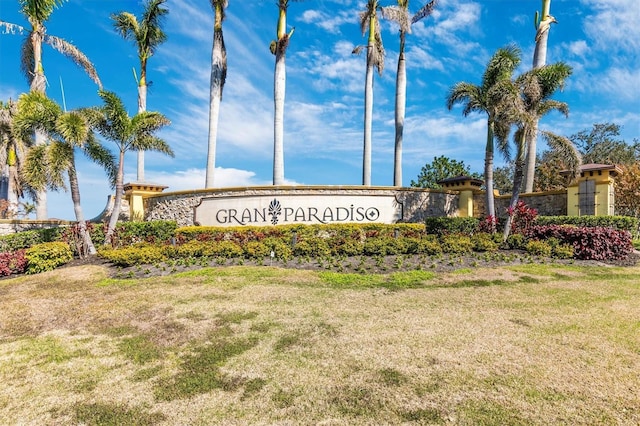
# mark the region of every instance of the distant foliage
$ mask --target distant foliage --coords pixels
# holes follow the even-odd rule
[[[411,186],[416,187],[434,189],[440,189],[443,187],[436,182],[446,179],[461,176],[469,176],[473,178],[482,179],[482,175],[475,172],[470,172],[470,166],[464,164],[464,161],[459,161],[443,156],[438,157],[434,157],[433,161],[423,166],[420,173],[417,178],[417,181],[411,181]]]

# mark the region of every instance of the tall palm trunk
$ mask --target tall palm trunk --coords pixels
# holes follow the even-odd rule
[[[273,172],[273,185],[284,185],[284,103],[285,97],[286,75],[285,58],[288,41],[288,36],[286,32],[286,5],[283,6],[281,1],[277,31],[277,37],[275,49],[274,92],[274,149]]]
[[[46,81],[42,64],[42,45],[44,38],[44,28],[39,25],[34,25],[34,29],[31,35],[31,40],[33,48],[34,63],[33,78],[30,87],[31,92],[45,93],[46,89]],[[40,190],[36,192],[36,220],[45,220],[48,218],[47,205],[47,194],[46,190]],[[35,145],[46,145],[46,136],[40,129],[35,129]]]
[[[138,112],[142,112],[146,111],[147,88],[146,79],[146,62],[141,68],[141,73],[139,82],[138,87]],[[143,182],[145,178],[144,174],[145,160],[144,151],[140,149],[137,153],[137,182]]]
[[[373,84],[375,44],[375,15],[373,12],[370,18],[369,35],[367,47],[367,65],[366,70],[365,93],[364,130],[363,159],[363,186],[371,186],[371,153],[373,98]]]
[[[8,173],[7,192],[7,198],[8,206],[7,217],[13,217],[17,214],[19,201],[19,195],[20,190],[16,187],[19,185],[19,181],[16,150],[13,146],[9,148],[7,163]]]
[[[69,181],[71,196],[74,208],[74,211],[79,230],[80,237],[82,238],[83,247],[89,255],[93,255],[97,253],[96,249],[89,234],[81,206],[79,186],[77,177],[77,173],[74,165],[75,161],[72,154],[71,162],[72,166],[68,170]],[[78,250],[81,257],[85,252],[81,250]]]
[[[509,235],[511,230],[514,210],[518,202],[523,180],[525,161],[525,156],[527,136],[525,131],[519,130],[520,134],[516,135],[517,151],[515,162],[515,166],[513,182],[513,188],[512,195],[509,206],[509,210],[503,233],[503,240],[506,241]]]
[[[406,74],[405,45],[405,31],[400,31],[400,52],[398,62],[396,82],[395,113],[395,138],[394,161],[394,186],[398,187],[402,186],[402,154],[403,134],[406,105]]]
[[[118,167],[115,186],[115,195],[114,204],[109,222],[107,232],[105,236],[105,245],[111,244],[114,231],[119,217],[121,204],[123,196],[124,164],[124,160],[125,152],[120,149]]]
[[[494,164],[494,121],[489,119],[487,129],[487,137],[485,153],[485,167],[484,172],[486,192],[486,210],[487,216],[495,217],[494,184],[493,174]]]
[[[205,188],[213,188],[214,182],[218,123],[222,93],[224,83],[226,74],[226,51],[224,43],[222,28],[222,4],[217,4],[215,8],[215,20],[212,53],[212,65],[210,81],[210,98],[209,121],[208,146],[206,173]]]
[[[536,163],[537,139],[538,120],[536,120],[533,126],[533,130],[527,142],[528,150],[526,160],[526,165],[524,181],[524,192],[528,193],[533,191]],[[549,29],[545,31],[541,32],[540,36],[536,39],[533,61],[533,68],[539,68],[546,65],[547,49]],[[551,0],[542,0],[542,6],[541,21],[547,20],[549,16],[550,4]]]

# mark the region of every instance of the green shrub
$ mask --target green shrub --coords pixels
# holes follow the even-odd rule
[[[473,235],[471,239],[473,244],[473,250],[480,252],[490,251],[489,252],[497,251],[500,245],[494,240],[493,234],[483,233],[478,233]]]
[[[36,230],[31,230],[0,236],[0,252],[9,252],[27,248],[40,243],[45,242],[42,237],[42,234]]]
[[[429,234],[441,235],[448,234],[459,234],[472,235],[476,230],[479,224],[479,219],[471,217],[430,217],[425,220],[426,232]]]
[[[570,259],[574,257],[574,249],[572,245],[568,244],[557,244],[556,246],[552,247],[552,251],[551,256],[558,259]]]
[[[163,246],[144,243],[140,243],[128,247],[116,248],[101,248],[98,252],[99,256],[106,259],[116,265],[126,267],[128,266],[159,263],[167,260],[166,250]]]
[[[407,246],[404,238],[398,238],[388,237],[377,237],[367,238],[363,246],[363,253],[367,255],[393,255],[406,253]]]
[[[461,234],[451,234],[447,235],[443,235],[440,242],[443,252],[448,253],[453,253],[457,254],[468,253],[472,251],[474,247],[474,243],[472,241],[470,236]]]
[[[252,241],[247,243],[243,246],[245,257],[251,259],[263,259],[271,254],[271,249],[262,242]]]
[[[526,249],[527,253],[534,255],[544,256],[549,257],[552,253],[552,246],[548,243],[544,241],[534,240],[530,240],[526,245]]]
[[[154,243],[167,242],[174,236],[177,228],[177,223],[174,221],[157,220],[144,222],[135,221],[131,222],[119,222],[115,230],[114,237],[117,246],[123,246],[143,242]]]
[[[275,258],[282,260],[287,260],[292,258],[293,252],[290,243],[283,241],[283,239],[275,237],[268,237],[262,241],[265,246],[269,249],[269,256],[273,250]]]
[[[352,256],[356,256],[362,254],[364,246],[359,237],[358,238],[344,237],[340,236],[336,236],[328,239],[327,241],[330,248],[332,254],[337,255]]]
[[[175,252],[176,257],[183,258],[195,257],[199,257],[204,256],[207,249],[208,242],[200,241],[196,240],[192,240],[184,243],[176,247]]]
[[[221,241],[219,242],[210,243],[208,249],[205,253],[209,256],[229,258],[243,257],[244,252],[242,248],[239,244],[231,241]]]
[[[406,244],[406,253],[411,254],[421,254],[436,255],[442,253],[442,248],[440,244],[437,239],[431,238],[408,238],[405,240]]]
[[[527,242],[525,237],[521,234],[512,234],[507,237],[506,244],[507,248],[512,249],[519,250],[526,249],[526,244]]]
[[[327,239],[318,237],[313,237],[299,242],[294,246],[293,253],[297,256],[306,256],[320,258],[328,256],[332,253],[331,252]]]
[[[27,267],[25,272],[28,274],[33,274],[52,270],[71,261],[73,258],[72,250],[68,244],[63,242],[46,242],[44,243],[36,244],[27,249],[25,253],[27,261]]]

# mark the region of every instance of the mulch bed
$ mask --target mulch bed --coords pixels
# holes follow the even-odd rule
[[[189,264],[171,263],[156,265],[140,265],[128,267],[118,267],[97,256],[92,256],[82,259],[74,259],[62,268],[87,265],[100,265],[107,268],[109,276],[115,278],[143,278],[169,275],[174,273],[200,269],[204,267],[253,266],[269,266],[285,268],[367,274],[417,270],[427,270],[435,272],[448,272],[461,269],[491,268],[509,265],[540,264],[566,264],[588,266],[613,266],[630,267],[638,265],[640,261],[640,252],[636,250],[624,259],[602,261],[566,259],[562,260],[529,255],[525,252],[512,250],[493,253],[475,253],[464,255],[452,255],[446,254],[439,256],[414,255],[378,256],[359,256],[337,259],[310,259],[294,258],[285,262],[275,259],[266,258],[263,262],[235,259],[219,259]]]

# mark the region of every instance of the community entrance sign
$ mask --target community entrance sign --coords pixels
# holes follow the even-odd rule
[[[325,194],[303,195],[274,195],[264,196],[211,197],[202,199],[200,203],[194,210],[194,223],[203,226],[259,226],[289,224],[364,223],[394,223],[402,218],[402,204],[398,203],[394,195]]]

